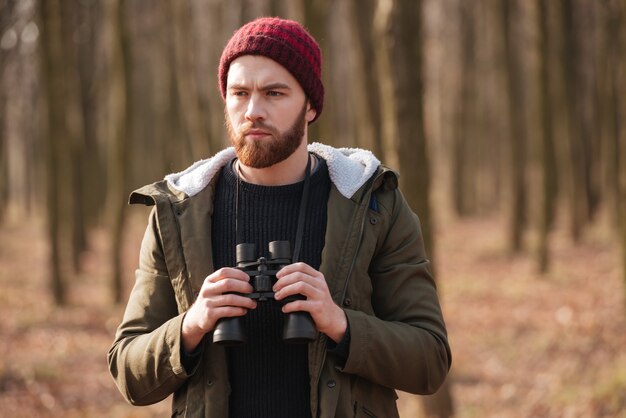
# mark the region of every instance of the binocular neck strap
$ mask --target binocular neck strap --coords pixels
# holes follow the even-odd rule
[[[309,195],[311,167],[311,156],[309,153],[307,160],[302,194],[299,209],[296,234],[292,258],[293,263],[299,261],[300,252],[301,250],[304,231],[304,224]],[[241,178],[238,166],[235,171],[237,179],[235,208],[236,212],[236,244],[244,243],[243,232],[240,227],[243,223],[242,216],[242,212],[240,209],[240,198],[239,200]]]

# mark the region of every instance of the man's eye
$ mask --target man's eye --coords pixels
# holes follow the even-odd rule
[[[233,91],[231,94],[234,96],[242,97],[247,95],[247,92],[243,91]]]
[[[277,91],[271,91],[271,90],[267,92],[267,95],[270,96],[275,97],[282,96],[282,93]]]

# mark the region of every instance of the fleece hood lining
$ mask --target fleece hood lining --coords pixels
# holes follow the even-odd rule
[[[381,163],[370,151],[356,148],[336,148],[319,143],[308,144],[308,151],[316,154],[325,160],[328,167],[330,179],[344,197],[351,198],[356,192],[374,173]],[[233,147],[229,147],[219,152],[210,158],[198,161],[183,171],[166,175],[165,179],[171,187],[186,194],[191,197],[203,190],[220,170],[230,161],[237,156]]]

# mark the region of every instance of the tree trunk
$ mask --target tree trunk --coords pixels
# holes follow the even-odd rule
[[[586,170],[581,123],[580,100],[581,92],[580,85],[581,79],[579,75],[580,47],[577,41],[577,23],[575,19],[575,11],[576,3],[572,0],[562,0],[560,5],[562,14],[564,45],[563,50],[562,70],[565,83],[565,100],[569,129],[569,137],[567,142],[569,154],[568,169],[570,205],[570,230],[574,239],[577,243],[581,236],[583,228],[588,218],[589,210],[585,192],[586,180]]]
[[[623,59],[621,50],[622,34],[625,15],[617,1],[607,1],[605,8],[605,24],[604,37],[602,41],[601,54],[599,58],[601,67],[599,79],[601,94],[600,107],[598,112],[602,120],[601,124],[602,128],[601,132],[603,171],[602,189],[609,209],[612,224],[620,224],[620,175],[619,170],[620,162],[619,130],[624,118],[619,114],[621,101],[624,99],[620,97],[620,73]]]
[[[540,97],[541,129],[542,133],[541,142],[542,189],[543,193],[542,205],[540,215],[540,223],[538,257],[538,265],[541,273],[547,273],[549,266],[549,233],[553,226],[555,202],[557,191],[557,178],[556,155],[553,136],[551,94],[550,87],[550,40],[548,8],[547,0],[537,0],[537,5],[539,25],[539,69]]]
[[[382,149],[379,93],[377,89],[370,87],[376,85],[379,78],[376,72],[373,35],[373,23],[375,7],[375,0],[350,0],[350,22],[355,42],[355,56],[356,60],[352,80],[353,101],[355,109],[356,146],[371,150],[379,159],[386,160]]]
[[[201,88],[203,103],[203,112],[201,116],[205,121],[205,129],[209,138],[209,151],[220,149],[228,142],[224,120],[224,104],[217,88],[217,64],[220,58],[222,50],[227,41],[227,36],[231,35],[234,28],[228,26],[224,16],[225,10],[233,6],[229,4],[225,4],[218,0],[194,0],[192,4],[193,8],[195,35],[198,45],[202,45],[203,53],[196,55],[196,61],[200,71],[196,75],[200,81],[198,83]],[[210,32],[205,28],[211,28]]]
[[[354,37],[349,24],[351,10],[347,0],[336,0],[329,6],[333,13],[327,13],[328,45],[332,46],[326,49],[325,58],[322,65],[326,65],[328,69],[325,77],[326,95],[325,104],[330,104],[329,109],[334,121],[332,128],[332,135],[325,136],[324,140],[335,146],[349,147],[354,145],[357,137],[355,120],[360,107],[351,99],[354,92],[352,86],[355,77],[354,64],[356,58]],[[325,109],[324,118],[328,114]]]
[[[6,114],[8,101],[7,84],[5,73],[10,52],[3,48],[0,48],[0,225],[4,220],[8,204],[9,190],[8,161],[7,118]],[[15,4],[9,3],[4,5],[2,12],[0,12],[0,28],[7,28],[11,23],[11,18]]]
[[[409,0],[395,0],[387,33],[388,58],[393,64],[390,76],[395,100],[395,113],[393,122],[396,127],[397,137],[397,157],[401,174],[400,185],[412,209],[420,216],[426,248],[431,252],[433,247],[429,198],[430,192],[430,173],[427,144],[424,125],[423,86],[423,61],[421,39],[421,1]]]
[[[376,13],[378,36],[382,44],[379,50],[379,67],[382,85],[386,88],[381,92],[383,108],[387,107],[383,117],[391,118],[385,122],[391,125],[387,130],[387,135],[394,134],[395,138],[385,137],[389,142],[387,149],[394,152],[386,153],[387,157],[394,155],[401,173],[400,186],[409,204],[420,217],[425,245],[429,254],[429,258],[434,259],[433,248],[432,222],[430,208],[430,174],[427,143],[424,126],[422,30],[422,2],[413,0],[394,0],[388,4],[388,8],[380,4]],[[453,403],[449,386],[450,380],[449,379],[435,395],[423,398],[424,409],[428,417],[446,418],[453,415]]]
[[[317,40],[324,58],[329,49],[328,38],[328,18],[327,14],[330,13],[329,0],[304,0],[303,5],[304,25],[311,34]],[[333,140],[335,123],[336,124],[334,112],[334,101],[331,96],[332,91],[326,91],[324,102],[324,107],[322,116],[313,124],[309,127],[308,136],[309,139],[315,141],[322,137],[325,142],[332,144]],[[332,85],[328,82],[329,72],[331,69],[329,60],[322,58],[322,73],[323,83],[326,87]]]
[[[65,152],[67,165],[63,164],[64,168],[60,180],[65,183],[63,189],[67,191],[66,199],[67,210],[64,222],[71,235],[69,248],[72,267],[74,272],[78,272],[80,268],[80,257],[87,247],[86,215],[85,210],[86,200],[84,196],[85,189],[83,182],[86,175],[86,167],[84,163],[85,153],[84,120],[83,109],[81,105],[80,78],[78,63],[78,51],[77,38],[81,38],[77,34],[81,29],[80,18],[78,13],[81,6],[78,1],[66,1],[60,2],[60,11],[63,46],[64,100],[64,116],[67,129],[66,147]]]
[[[377,84],[380,100],[380,109],[382,153],[385,155],[385,164],[393,168],[399,169],[398,148],[398,133],[396,123],[396,105],[394,95],[394,88],[391,64],[389,54],[391,36],[390,32],[391,22],[391,14],[393,10],[393,1],[381,1],[379,0],[374,15],[374,40],[375,60],[376,70],[379,77]]]
[[[623,281],[626,295],[626,29],[623,24],[626,19],[626,0],[622,0],[618,7],[620,7],[621,23],[621,32],[618,37],[619,43],[617,50],[622,52],[619,55],[619,82],[617,83],[618,105],[617,131],[619,136],[620,158],[619,164],[621,192],[620,195],[621,208],[620,212],[621,216],[622,263]]]
[[[476,62],[475,58],[476,26],[473,11],[472,3],[466,2],[459,2],[460,11],[461,43],[460,98],[455,108],[452,154],[452,173],[451,177],[452,183],[452,197],[453,207],[457,216],[465,216],[470,212],[469,197],[471,193],[467,192],[473,172],[469,171],[467,158],[468,154],[468,145],[474,141],[475,129],[473,114],[474,100],[476,93]]]
[[[103,102],[100,86],[100,78],[103,72],[98,70],[98,57],[103,53],[98,43],[100,34],[102,32],[101,13],[103,6],[100,2],[81,2],[76,6],[78,15],[78,35],[77,56],[78,80],[82,121],[82,135],[83,139],[82,156],[77,163],[81,174],[78,180],[78,185],[82,190],[82,207],[84,211],[84,228],[87,232],[100,220],[105,204],[105,194],[100,191],[106,190],[105,163],[103,159],[103,153],[98,141],[98,112]],[[86,241],[80,249],[86,249]]]
[[[523,233],[526,225],[526,187],[525,180],[526,158],[526,142],[527,138],[524,115],[522,65],[517,35],[514,31],[516,0],[502,0],[501,4],[502,10],[502,18],[505,52],[505,61],[507,77],[508,111],[510,126],[509,144],[511,169],[511,202],[509,218],[510,233],[509,237],[511,250],[515,252],[522,250]]]
[[[132,141],[131,134],[132,110],[131,64],[130,38],[125,20],[125,9],[123,0],[115,0],[110,3],[108,12],[114,34],[113,39],[112,76],[110,92],[112,96],[111,102],[111,122],[114,127],[112,149],[109,159],[109,187],[108,191],[109,211],[111,227],[111,245],[110,249],[112,270],[111,287],[112,300],[116,303],[121,302],[123,285],[122,262],[123,247],[122,242],[126,211],[126,177],[128,165],[129,152],[127,144]]]
[[[192,26],[191,11],[189,0],[179,0],[172,2],[168,2],[170,10],[171,22],[171,30],[174,65],[174,79],[182,120],[192,157],[194,161],[211,154],[210,142],[202,120],[205,115],[201,114],[200,102],[194,69],[194,63],[192,52],[195,46],[192,37]]]
[[[61,35],[60,6],[58,0],[52,0],[39,3],[42,33],[42,57],[41,61],[42,69],[42,74],[45,79],[46,112],[47,136],[43,141],[47,146],[45,151],[46,161],[47,201],[47,230],[50,249],[50,287],[54,301],[58,305],[63,305],[65,301],[65,285],[62,273],[61,248],[61,225],[59,209],[61,189],[58,185],[60,159],[59,155],[63,150],[67,132],[64,120],[63,106],[65,102],[63,90],[63,47]]]
[[[0,225],[4,221],[7,208],[8,198],[8,184],[9,180],[8,171],[8,159],[7,150],[8,146],[6,136],[5,114],[6,104],[6,99],[4,81],[0,76],[0,156]],[[0,66],[0,74],[2,74],[2,69]]]

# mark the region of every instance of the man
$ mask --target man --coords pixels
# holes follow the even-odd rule
[[[246,24],[235,33],[223,51],[219,68],[219,86],[225,102],[225,117],[233,147],[131,194],[131,203],[154,205],[143,242],[136,282],[108,358],[110,371],[127,401],[139,405],[155,403],[173,393],[173,416],[198,417],[398,417],[395,389],[422,394],[434,393],[446,377],[451,359],[444,321],[423,245],[419,224],[397,188],[397,175],[383,165],[368,151],[308,144],[307,126],[320,116],[323,106],[320,48],[310,34],[297,22],[276,18],[262,18]],[[270,241],[288,241],[293,248],[293,260],[277,272],[273,284],[274,299],[257,301],[249,273],[236,268],[235,246],[242,243],[255,243],[259,256],[269,257],[267,246]],[[314,328],[313,342],[291,345],[282,339],[286,314],[308,312]],[[236,346],[219,344],[222,333],[215,328],[230,318],[239,318],[247,342]]]

